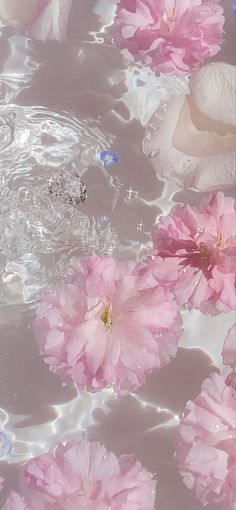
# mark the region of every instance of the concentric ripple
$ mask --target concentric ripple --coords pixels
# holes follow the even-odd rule
[[[107,133],[103,134],[95,121],[79,121],[70,114],[57,114],[40,107],[24,107],[12,105],[0,107],[0,198],[1,202],[0,217],[0,303],[33,303],[37,298],[38,294],[43,288],[55,283],[64,272],[71,257],[90,253],[101,246],[103,251],[111,251],[111,247],[116,245],[116,235],[110,221],[98,218],[83,213],[83,204],[89,191],[81,176],[89,166],[104,166],[99,157],[100,152],[111,147],[113,140]]]

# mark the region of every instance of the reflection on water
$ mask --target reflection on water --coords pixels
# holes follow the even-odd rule
[[[173,184],[165,185],[157,180],[151,165],[142,153],[141,142],[144,135],[144,126],[157,106],[174,94],[186,93],[188,80],[156,77],[139,65],[125,69],[117,49],[110,45],[106,29],[112,22],[113,9],[109,1],[74,2],[74,18],[71,22],[70,41],[66,45],[31,43],[8,27],[1,27],[0,52],[0,343],[0,431],[13,447],[10,454],[0,435],[0,448],[3,453],[0,474],[6,477],[6,488],[17,488],[15,464],[47,450],[56,442],[85,434],[104,442],[107,447],[118,453],[134,452],[147,468],[159,474],[158,505],[159,510],[175,509],[202,510],[193,495],[184,488],[172,460],[174,432],[186,401],[194,397],[199,390],[201,381],[212,369],[211,362],[219,363],[219,347],[233,318],[229,314],[221,327],[213,318],[203,318],[194,312],[184,318],[186,330],[181,346],[200,349],[181,350],[176,360],[160,374],[154,374],[138,394],[119,400],[108,390],[95,395],[78,392],[69,382],[63,383],[48,371],[48,367],[39,359],[32,332],[35,305],[42,291],[60,284],[64,275],[68,273],[71,258],[96,252],[125,258],[134,257],[141,259],[149,248],[151,227],[162,210],[167,212],[178,199],[179,188]],[[110,151],[118,157],[114,164],[109,166],[101,155],[101,151]],[[75,199],[81,195],[83,182],[88,196],[85,201]],[[187,200],[194,201],[197,194],[192,191]],[[184,381],[183,374],[187,365],[189,370]]]

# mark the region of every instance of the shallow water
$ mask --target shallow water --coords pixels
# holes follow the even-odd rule
[[[136,394],[117,399],[111,391],[103,391],[94,395],[77,391],[71,383],[63,383],[51,373],[38,356],[32,332],[35,308],[41,291],[59,284],[70,269],[70,258],[95,252],[124,258],[135,257],[141,259],[150,247],[150,229],[160,212],[169,210],[174,203],[183,201],[194,202],[200,195],[194,192],[182,192],[176,185],[159,182],[149,161],[143,156],[141,145],[145,124],[160,102],[166,101],[171,94],[184,93],[188,87],[187,79],[157,78],[139,65],[126,69],[118,51],[111,43],[108,27],[112,19],[106,5],[102,10],[102,1],[74,0],[68,43],[38,43],[27,40],[11,28],[0,25],[0,198],[1,202],[0,221],[0,429],[8,436],[13,450],[0,461],[0,473],[7,481],[0,496],[0,505],[10,488],[17,488],[17,469],[19,464],[28,458],[46,451],[56,442],[87,434],[89,438],[96,438],[116,453],[135,453],[147,469],[158,474],[157,506],[158,510],[201,510],[202,506],[183,485],[172,457],[175,431],[186,401],[195,397],[199,391],[202,380],[221,363],[220,354],[224,338],[234,319],[234,314],[216,317],[206,317],[197,312],[185,312],[184,323],[185,331],[177,358],[165,369],[150,376],[145,386]],[[49,192],[49,183],[59,177],[61,171],[73,168],[75,176],[70,186],[78,186],[77,173],[86,185],[88,196],[84,203],[73,205]],[[225,2],[227,18],[225,45],[216,60],[234,63],[235,49],[234,19],[231,13],[231,2]],[[120,159],[115,165],[105,166],[100,158],[101,151],[111,149]]]

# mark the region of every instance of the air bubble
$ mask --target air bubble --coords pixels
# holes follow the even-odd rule
[[[150,159],[151,158],[157,157],[160,153],[160,150],[158,149],[154,150],[149,154]]]

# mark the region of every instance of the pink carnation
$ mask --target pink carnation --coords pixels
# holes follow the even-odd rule
[[[195,401],[187,404],[179,429],[176,450],[178,465],[185,485],[190,489],[194,489],[197,497],[204,505],[215,503],[220,510],[236,510],[235,480],[236,460],[236,385],[230,385],[222,375],[214,374],[203,382],[200,394]]]
[[[58,291],[44,297],[38,309],[35,325],[35,331],[41,354],[50,366],[51,371],[60,375],[72,378],[80,388],[96,391],[102,388],[114,386],[117,391],[134,390],[144,383],[147,375],[151,370],[165,366],[176,353],[178,340],[181,334],[181,319],[175,299],[168,289],[159,285],[140,271],[136,263],[116,260],[112,258],[92,257],[78,261],[74,265],[74,272],[71,282]]]
[[[221,49],[224,20],[223,9],[218,4],[218,0],[120,0],[117,9],[116,25],[119,31],[117,42],[127,56],[139,58],[155,70],[168,74],[187,74],[203,65],[205,59],[216,55]]]
[[[154,510],[156,483],[150,473],[131,455],[123,455],[118,458],[111,452],[109,452],[97,442],[80,441],[80,442],[73,441],[64,445],[59,444],[53,453],[44,454],[30,461],[23,467],[22,486],[25,499],[30,506],[26,506],[18,495],[12,494],[2,510],[141,510]]]
[[[215,314],[236,309],[235,278],[236,219],[235,200],[230,197],[225,197],[222,192],[206,196],[197,206],[179,205],[174,208],[168,216],[163,216],[153,229],[154,254],[150,258],[154,267],[155,274],[163,284],[168,284],[174,291],[179,304],[189,309],[198,309],[205,313]]]
[[[24,29],[32,39],[43,40],[43,41],[53,39],[61,41],[66,39],[67,25],[72,3],[72,0],[0,0],[0,18],[9,23],[15,25]]]

